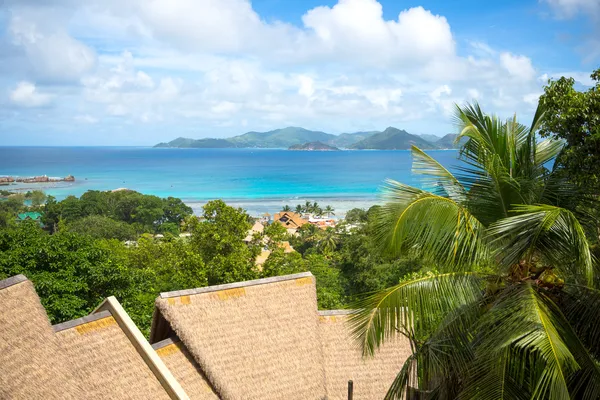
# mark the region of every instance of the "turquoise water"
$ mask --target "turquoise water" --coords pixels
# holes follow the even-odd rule
[[[411,172],[410,151],[361,151],[315,152],[289,151],[281,149],[159,149],[139,147],[0,147],[0,175],[22,176],[45,175],[54,177],[75,176],[76,182],[70,183],[12,185],[11,189],[28,190],[38,188],[60,199],[72,194],[78,196],[88,190],[111,190],[123,187],[158,196],[172,196],[181,198],[197,210],[208,200],[220,198],[231,204],[243,207],[253,214],[276,211],[285,204],[293,206],[306,200],[332,205],[341,213],[356,206],[367,207],[378,202],[379,189],[387,177],[418,187],[419,181]],[[445,166],[451,168],[457,165],[457,152],[450,150],[428,152]]]

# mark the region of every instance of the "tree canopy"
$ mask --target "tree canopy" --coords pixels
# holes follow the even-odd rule
[[[593,186],[596,194],[600,188],[600,68],[592,73],[591,77],[595,84],[586,91],[580,91],[575,88],[575,79],[562,77],[557,80],[550,80],[544,89],[544,94],[540,97],[540,101],[545,111],[545,116],[540,131],[541,136],[564,140],[566,144],[565,148],[558,158],[559,164],[572,181],[584,186]]]

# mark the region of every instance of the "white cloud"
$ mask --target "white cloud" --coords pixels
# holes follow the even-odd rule
[[[333,7],[317,7],[307,12],[302,18],[305,26],[309,31],[308,42],[315,53],[327,54],[332,57],[342,58],[360,57],[363,62],[380,63],[397,62],[401,60],[427,63],[435,59],[453,56],[455,45],[448,22],[444,17],[435,15],[421,7],[412,8],[401,12],[396,21],[383,19],[382,5],[374,0],[341,0]]]
[[[64,26],[60,26],[53,20],[52,15],[45,15],[40,11],[33,12],[27,8],[14,12],[8,24],[8,28],[13,44],[23,51],[28,62],[28,66],[38,79],[61,81],[76,81],[85,73],[92,69],[96,62],[96,56],[94,51],[68,34]]]
[[[27,107],[39,107],[47,105],[51,102],[52,96],[48,94],[44,94],[39,92],[33,83],[25,81],[20,81],[10,93],[9,97],[12,103],[18,106]]]
[[[579,13],[591,14],[595,16],[600,16],[600,1],[596,0],[541,0],[541,1],[549,4],[554,9],[557,16],[566,18],[570,18]]]
[[[308,98],[309,98],[314,94],[315,90],[314,85],[314,81],[311,77],[304,75],[300,75],[298,78],[299,82],[299,86],[298,93]]]
[[[447,85],[442,85],[433,90],[430,95],[432,99],[437,100],[439,100],[442,95],[443,94],[450,95],[452,92],[451,88]]]
[[[502,66],[514,77],[521,80],[526,81],[532,80],[535,76],[535,69],[534,69],[530,59],[528,57],[520,55],[514,55],[508,52],[504,52],[500,54],[500,61]]]

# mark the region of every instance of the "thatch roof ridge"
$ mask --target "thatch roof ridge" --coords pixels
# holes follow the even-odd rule
[[[160,296],[161,299],[207,293],[224,290],[272,283],[298,279],[299,278],[314,277],[309,271],[295,274],[265,278],[247,281],[218,285],[204,287],[192,289],[188,289],[161,293]]]
[[[191,400],[218,400],[219,398],[214,387],[184,344],[177,336],[172,336],[168,338],[152,345],[153,348],[171,372],[189,395]]]
[[[321,316],[331,316],[344,315],[348,315],[353,314],[357,312],[357,310],[347,309],[338,309],[336,310],[319,310],[318,313]]]
[[[160,358],[121,305],[114,296],[108,296],[93,312],[93,314],[100,313],[106,310],[110,311],[112,315],[125,334],[129,339],[152,372],[156,377],[172,399],[183,400],[189,400],[189,397]]]
[[[0,290],[4,289],[19,283],[24,282],[28,280],[27,277],[21,274],[20,274],[13,276],[0,281]]]
[[[64,330],[72,328],[107,317],[112,316],[110,311],[106,310],[95,314],[91,314],[83,317],[61,323],[53,325],[54,332],[57,333]]]

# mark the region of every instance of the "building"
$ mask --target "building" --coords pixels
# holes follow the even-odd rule
[[[308,220],[304,219],[301,214],[293,212],[282,212],[284,211],[274,214],[273,219],[274,223],[278,223],[284,226],[287,230],[289,234],[295,234],[299,228],[308,223]]]
[[[257,221],[257,223],[256,221],[248,232],[247,236],[244,238],[244,242],[248,243],[252,241],[254,237],[255,234],[262,234],[264,231],[264,226],[261,222]]]
[[[22,221],[30,220],[35,221],[41,224],[41,220],[42,214],[38,212],[25,212],[23,213],[19,213],[17,216],[17,221],[21,222]]]
[[[149,344],[116,300],[109,297],[89,316],[51,327],[31,283],[23,276],[17,276],[0,282],[0,398],[168,399],[316,399],[341,400],[347,398],[347,381],[354,380],[354,399],[381,399],[411,352],[409,342],[400,335],[390,340],[371,358],[364,358],[351,335],[348,320],[350,311],[317,311],[315,278],[308,272],[304,273],[159,294],[156,302]]]

